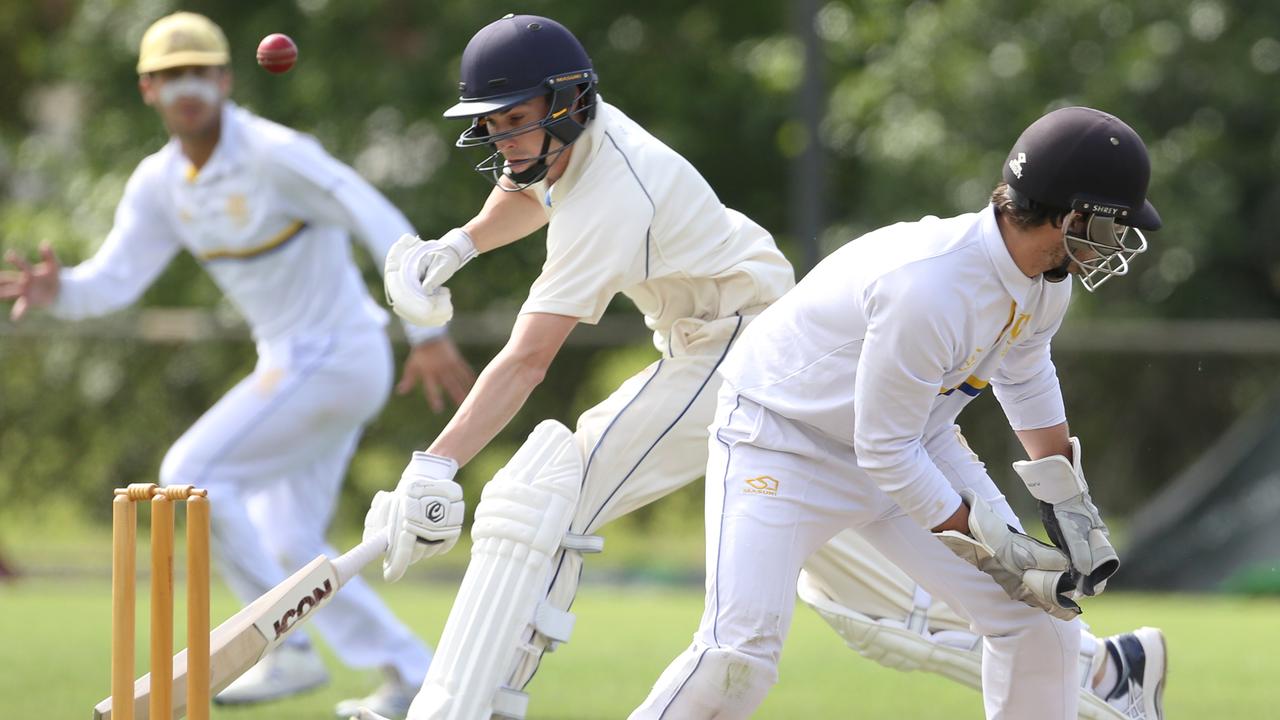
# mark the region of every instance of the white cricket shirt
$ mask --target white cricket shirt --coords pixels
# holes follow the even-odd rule
[[[719,370],[737,392],[781,415],[812,426],[852,445],[860,466],[911,516],[928,529],[944,521],[960,502],[958,496],[924,450],[923,439],[953,424],[960,410],[990,383],[1014,430],[1048,427],[1065,421],[1065,412],[1049,344],[1068,307],[1072,284],[1025,277],[1016,266],[1001,237],[992,207],[977,213],[889,226],[855,239],[822,261],[801,283],[748,327]]]
[[[141,162],[128,182],[110,234],[91,260],[60,272],[61,290],[52,310],[59,317],[75,319],[105,314],[130,304],[142,294],[179,250],[186,249],[200,262],[247,321],[257,342],[268,344],[286,338],[384,326],[388,316],[370,297],[350,253],[350,235],[360,238],[380,268],[391,245],[401,234],[414,232],[407,219],[362,177],[326,153],[314,138],[259,117],[227,101],[223,107],[220,139],[209,161],[196,173],[175,139]],[[441,330],[405,326],[410,339],[417,342],[439,334]]]
[[[547,258],[520,312],[543,312],[577,317],[592,325],[600,319],[612,297],[620,292],[632,300],[655,333],[655,346],[667,353],[672,324],[681,318],[714,319],[757,312],[794,286],[794,272],[768,232],[741,213],[724,207],[701,174],[687,161],[617,109],[598,98],[597,112],[573,148],[565,173],[550,187],[543,181],[525,190],[541,203],[548,216]]]

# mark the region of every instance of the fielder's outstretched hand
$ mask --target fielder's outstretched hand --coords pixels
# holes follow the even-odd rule
[[[390,583],[401,578],[409,565],[427,555],[442,554],[452,548],[460,535],[464,514],[463,490],[453,479],[458,465],[451,459],[416,451],[393,492],[376,492],[366,517],[363,537],[365,541],[386,532],[389,543],[383,565],[384,577]]]
[[[10,315],[12,321],[19,322],[29,309],[49,306],[56,298],[60,289],[59,275],[60,265],[50,245],[42,243],[39,249],[43,260],[32,266],[16,252],[10,250],[5,257],[7,262],[17,268],[17,271],[0,271],[0,300],[14,300]]]
[[[1077,589],[1084,595],[1091,596],[1103,592],[1107,579],[1119,569],[1119,556],[1109,541],[1109,532],[1090,496],[1082,470],[1082,455],[1079,439],[1071,436],[1072,459],[1055,455],[1032,461],[1015,462],[1013,466],[1025,483],[1029,491],[1040,503],[1041,519],[1051,540],[1069,556],[1076,578]]]
[[[423,392],[431,410],[437,414],[445,409],[444,395],[448,396],[454,406],[460,405],[465,398],[476,378],[474,370],[461,354],[451,339],[445,336],[413,346],[406,360],[402,375],[395,388],[398,395],[410,394],[416,385],[421,384]]]

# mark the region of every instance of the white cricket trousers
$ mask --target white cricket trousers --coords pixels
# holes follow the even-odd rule
[[[712,320],[682,319],[675,322],[670,333],[668,353],[626,381],[606,399],[583,414],[578,420],[573,439],[583,456],[584,479],[570,533],[590,535],[610,521],[666,495],[701,477],[705,470],[707,424],[713,415],[720,381],[716,369],[752,316],[735,316]],[[583,560],[578,553],[560,551],[554,559],[547,601],[559,609],[568,610],[578,590]],[[541,656],[537,654],[518,660],[507,686],[522,691],[536,671]],[[546,645],[542,636],[521,638],[539,650]]]
[[[381,328],[304,338],[260,346],[257,368],[224,396],[177,441],[165,457],[161,471],[162,484],[190,484],[209,489],[212,543],[223,577],[243,604],[254,600],[320,554],[335,556],[338,552],[324,539],[347,467],[364,426],[380,410],[389,393],[393,366],[389,342]],[[344,663],[354,668],[393,667],[409,682],[421,682],[431,658],[429,649],[400,623],[363,580],[356,577],[310,620]],[[305,635],[294,634],[293,641],[306,644]]]
[[[993,579],[960,559],[901,511],[858,466],[851,446],[770,412],[725,386],[721,390],[709,445],[706,489],[707,579],[705,611],[692,645],[667,668],[632,719],[748,718],[777,680],[777,662],[793,615],[796,580],[807,557],[843,529],[852,528],[885,557],[969,622],[972,630],[984,638],[982,677],[986,717],[1005,720],[1076,720],[1081,624],[1061,621],[1008,597]],[[926,439],[926,451],[956,489],[972,488],[1017,528],[1021,526],[980,462],[950,427]],[[856,707],[857,692],[850,690],[850,707]]]

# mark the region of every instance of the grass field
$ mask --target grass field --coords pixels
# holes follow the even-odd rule
[[[1101,635],[1145,624],[1162,626],[1169,636],[1172,669],[1166,704],[1171,718],[1280,718],[1280,600],[1214,596],[1113,595],[1089,602],[1086,616]],[[548,658],[533,685],[532,719],[599,720],[624,717],[643,697],[665,664],[685,646],[701,612],[701,594],[696,588],[586,587],[574,607],[580,616],[573,641]],[[77,574],[68,579],[38,575],[0,587],[0,612],[4,625],[0,657],[0,718],[90,718],[91,707],[108,692],[110,581],[104,576]],[[757,716],[761,718],[854,718],[891,719],[981,718],[979,694],[937,677],[884,669],[846,649],[813,612],[801,606],[783,657],[780,681]],[[334,682],[316,693],[268,706],[248,709],[215,709],[213,717],[225,720],[281,720],[329,718],[335,701],[365,691],[378,682],[374,672],[343,669],[330,657]],[[374,581],[398,614],[425,637],[436,638],[452,600],[453,586],[410,581],[390,586]],[[232,597],[215,584],[214,624],[237,609]],[[145,637],[140,638],[140,663],[145,663]]]

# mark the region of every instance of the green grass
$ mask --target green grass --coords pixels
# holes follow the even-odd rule
[[[1115,595],[1089,601],[1086,616],[1100,635],[1144,624],[1162,626],[1169,635],[1172,671],[1166,701],[1170,718],[1280,718],[1280,656],[1274,648],[1280,636],[1280,600],[1217,596]],[[685,647],[701,613],[701,593],[695,588],[588,587],[575,605],[579,618],[574,641],[548,657],[533,686],[532,719],[595,720],[624,717],[643,697],[666,663]],[[0,587],[0,617],[4,618],[0,657],[0,718],[88,718],[91,707],[107,693],[109,660],[109,581],[105,576],[77,574],[64,578],[37,575]],[[758,714],[759,718],[892,718],[896,720],[981,717],[979,694],[935,676],[884,669],[848,650],[811,611],[801,605],[783,656],[780,681]],[[214,717],[229,720],[327,718],[335,701],[366,691],[378,682],[374,672],[343,669],[329,657],[334,676],[331,686],[310,695],[259,708],[214,710]],[[453,586],[414,581],[391,585],[374,582],[399,615],[425,637],[436,638],[452,600]],[[215,623],[236,610],[234,600],[220,586],[213,595]]]

